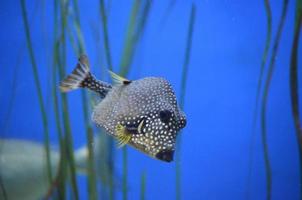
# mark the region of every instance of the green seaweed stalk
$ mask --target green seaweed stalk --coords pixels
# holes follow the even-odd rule
[[[107,140],[103,142],[105,143],[106,141],[107,151],[106,153],[108,157],[108,166],[105,168],[108,170],[108,174],[104,172],[104,176],[105,180],[109,182],[109,199],[113,200],[115,195],[114,182],[114,167],[115,169],[114,162],[114,143],[113,138],[109,137],[102,138]],[[103,0],[99,0],[100,6],[100,13],[102,22],[103,34],[103,41],[104,43],[106,60],[108,65],[108,69],[112,71],[113,70],[111,52],[110,47],[110,43],[108,29],[108,21],[105,5]]]
[[[122,188],[123,196],[123,200],[127,200],[128,198],[128,156],[127,147],[123,147],[123,171]]]
[[[66,180],[66,173],[67,168],[65,159],[66,159],[64,136],[62,130],[60,117],[59,102],[57,90],[57,70],[58,60],[57,62],[58,54],[57,56],[58,50],[58,46],[57,39],[54,40],[53,54],[53,58],[52,77],[52,90],[53,102],[55,118],[57,131],[59,137],[60,151],[60,159],[59,164],[58,173],[56,178],[58,186],[58,198],[61,199],[65,199],[65,194],[66,186],[65,188]],[[58,14],[58,8],[57,1],[54,1],[54,33],[55,37],[57,36],[58,28],[58,24],[56,18]]]
[[[160,24],[161,22],[161,27],[164,27],[166,23],[166,22],[168,19],[171,13],[175,6],[176,2],[176,0],[170,0],[167,8],[162,18]]]
[[[109,42],[108,26],[107,19],[107,15],[105,9],[104,0],[100,0],[100,12],[102,21],[103,33],[103,40],[105,47],[105,53],[108,66],[109,70],[112,71],[112,63],[110,47]]]
[[[59,8],[58,1],[54,1],[54,34],[55,38],[53,44],[53,56],[52,79],[52,91],[54,111],[57,131],[59,137],[60,151],[60,156],[58,172],[56,179],[58,194],[58,199],[65,199],[66,197],[66,183],[67,175],[68,171],[67,170],[68,168],[66,158],[67,158],[66,151],[67,145],[66,147],[65,137],[63,133],[63,129],[61,123],[59,104],[58,87],[57,88],[58,77],[59,53],[60,49],[58,35],[58,31],[60,27],[57,18],[59,15],[58,6]]]
[[[194,27],[196,15],[196,7],[194,3],[193,3],[191,7],[187,36],[186,40],[185,59],[184,59],[181,84],[180,103],[180,109],[184,109],[186,89],[187,80],[189,65],[191,55],[191,51],[193,38]],[[181,158],[180,154],[181,150],[181,134],[179,134],[177,142],[176,159],[176,188],[176,199],[179,200],[181,199],[181,161],[180,163]]]
[[[65,199],[65,192],[66,188],[65,187],[67,171],[66,160],[66,150],[65,152],[66,147],[60,121],[59,108],[59,104],[57,92],[57,81],[56,76],[57,78],[56,68],[56,64],[54,64],[52,75],[52,79],[53,85],[52,90],[54,109],[55,118],[56,122],[56,126],[59,138],[60,150],[60,158],[58,172],[56,179],[56,180],[58,187],[58,191],[59,199]]]
[[[125,39],[124,47],[123,49],[122,56],[120,64],[120,70],[119,74],[120,74],[123,76],[127,76],[133,57],[135,45],[135,38],[136,24],[138,17],[139,13],[139,9],[141,5],[141,0],[135,0],[133,4],[130,16],[129,22]]]
[[[70,119],[69,114],[68,103],[66,94],[62,93],[61,96],[62,106],[63,124],[64,122],[65,140],[66,148],[65,150],[68,163],[67,162],[70,172],[71,183],[73,194],[73,198],[77,200],[79,199],[79,195],[78,190],[76,175],[75,161],[73,151],[73,141],[71,131]],[[66,45],[65,32],[67,25],[67,19],[68,1],[61,0],[59,6],[60,4],[60,18],[61,16],[60,23],[61,21],[60,26],[61,32],[59,39],[59,47],[58,52],[60,52],[58,57],[59,75],[60,80],[62,80],[65,76],[66,53]]]
[[[260,71],[257,87],[255,102],[255,105],[253,113],[252,131],[251,135],[249,151],[249,161],[248,168],[247,187],[246,198],[249,199],[250,194],[249,192],[251,179],[253,160],[253,152],[255,140],[256,130],[258,112],[259,106],[259,102],[261,91],[265,66],[267,62],[267,59],[270,46],[272,33],[272,14],[269,0],[264,0],[265,10],[266,11],[267,29],[265,47],[262,56]]]
[[[7,111],[4,116],[3,125],[1,129],[2,131],[3,129],[3,134],[7,134],[7,131],[9,123],[14,106],[16,95],[16,91],[18,80],[18,74],[20,66],[20,64],[24,55],[26,48],[27,43],[22,43],[18,52],[16,58],[16,62],[14,66],[13,67],[14,71],[13,74],[11,91],[11,95],[9,98],[9,104],[7,107]],[[37,17],[38,5],[39,2],[36,2],[35,6],[34,4],[34,9],[33,14],[29,20],[29,30],[30,28],[30,22],[31,22]]]
[[[302,186],[301,188],[302,180],[302,132],[301,119],[299,111],[300,107],[299,104],[299,100],[298,87],[299,89],[298,80],[298,57],[299,43],[302,24],[302,2],[301,0],[297,0],[296,7],[296,16],[295,23],[294,34],[291,53],[290,70],[290,89],[291,99],[292,115],[293,115],[296,132],[297,142],[299,149],[300,174],[300,199],[302,199]]]
[[[35,83],[38,96],[39,104],[42,117],[42,120],[44,132],[44,144],[46,156],[47,169],[48,179],[51,184],[52,182],[52,173],[51,169],[50,152],[49,138],[48,121],[46,112],[43,99],[41,86],[38,73],[37,66],[35,58],[31,40],[31,35],[30,33],[28,19],[26,9],[25,0],[20,0],[21,4],[23,22],[24,24],[26,37],[27,45],[30,57],[33,73]]]
[[[267,192],[266,199],[269,200],[271,199],[272,181],[272,177],[271,164],[269,159],[269,155],[267,141],[267,134],[266,130],[267,130],[266,124],[267,106],[268,95],[272,78],[275,67],[275,62],[278,50],[280,38],[281,38],[283,28],[286,16],[288,3],[288,0],[284,0],[283,3],[281,18],[278,25],[277,34],[273,46],[271,59],[269,65],[268,72],[264,87],[262,103],[261,108],[261,133],[262,142],[264,157],[265,164],[266,180],[266,188]]]
[[[94,164],[94,148],[93,150],[94,136],[92,126],[89,119],[88,104],[87,98],[87,94],[83,89],[82,91],[82,97],[83,107],[84,119],[86,130],[87,143],[88,151],[88,189],[89,199],[92,200],[98,199],[97,194],[96,184],[96,180]],[[80,21],[80,17],[77,0],[73,0],[73,4],[75,12],[76,17],[74,22],[78,44],[78,51],[79,49],[78,55],[82,55],[85,51],[84,38],[81,30]]]
[[[140,189],[140,200],[145,200],[146,190],[146,172],[142,172],[141,176]]]

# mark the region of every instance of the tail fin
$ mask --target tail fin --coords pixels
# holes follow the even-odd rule
[[[62,92],[66,92],[77,89],[77,88],[82,87],[83,87],[82,84],[85,80],[86,78],[90,77],[90,71],[89,66],[88,59],[86,55],[81,55],[78,62],[76,67],[72,72],[72,73],[65,78],[60,84],[60,88]]]

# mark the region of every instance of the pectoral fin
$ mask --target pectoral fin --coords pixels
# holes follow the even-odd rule
[[[117,136],[116,136],[118,141],[117,144],[118,148],[120,148],[127,144],[131,139],[131,134],[127,129],[126,127],[120,124],[119,123],[116,127],[116,130]]]
[[[145,120],[146,119],[142,118],[138,125],[128,125],[122,126],[124,125],[118,124],[116,127],[116,132],[117,136],[116,137],[118,141],[118,145],[117,143],[118,148],[122,147],[125,145],[131,140],[132,136],[133,135],[138,134],[142,134],[143,132],[142,130],[145,124]]]

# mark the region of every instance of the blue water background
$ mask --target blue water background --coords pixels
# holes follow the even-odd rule
[[[215,1],[196,1],[197,12],[193,38],[192,51],[188,74],[187,91],[185,99],[185,112],[187,116],[187,125],[182,134],[181,161],[182,199],[244,199],[246,195],[253,112],[262,54],[265,46],[266,28],[266,15],[263,1]],[[0,65],[1,69],[0,104],[1,137],[26,139],[43,142],[42,121],[28,53],[26,46],[25,33],[21,13],[20,1],[1,1],[0,12],[1,25],[0,38]],[[268,100],[267,125],[269,155],[272,165],[273,180],[272,191],[272,199],[298,199],[300,190],[299,181],[299,173],[298,150],[291,111],[289,85],[289,68],[295,13],[295,1],[290,1],[286,20],[275,65],[276,69],[273,77]],[[134,79],[149,76],[161,76],[169,80],[179,96],[186,41],[187,29],[192,1],[177,1],[167,18],[163,21],[170,1],[154,1],[144,34],[138,46],[128,79]],[[51,72],[53,32],[53,1],[26,1],[32,37],[33,46],[49,120],[52,145],[58,147],[51,95]],[[128,148],[129,199],[139,199],[140,174],[145,171],[147,176],[147,199],[175,199],[175,163],[165,163],[148,157],[132,148]],[[98,1],[79,1],[81,24],[83,30],[87,53],[91,61],[92,69],[96,76],[109,80],[108,74],[101,74],[100,66],[106,64],[101,36],[102,32]],[[118,72],[123,46],[124,38],[133,1],[110,1],[108,20],[109,34],[114,70]],[[259,127],[258,125],[255,140],[250,191],[251,199],[265,199],[266,189],[264,164]],[[68,94],[75,149],[83,146],[86,142],[80,90]],[[273,38],[275,38],[277,26],[281,14],[282,0],[271,1],[272,12]],[[11,117],[7,120],[6,115],[12,90],[13,79],[18,60],[16,94]],[[67,72],[74,68],[77,58],[68,39],[67,40]],[[116,176],[119,181],[122,177],[122,149],[116,151]],[[86,199],[87,195],[85,177],[79,177],[81,199]],[[100,41],[96,42],[93,29],[99,30]],[[117,199],[122,198],[121,189],[117,189]],[[298,74],[301,79],[301,68]]]

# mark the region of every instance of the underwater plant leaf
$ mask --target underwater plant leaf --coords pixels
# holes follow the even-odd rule
[[[142,172],[141,176],[140,189],[140,200],[145,200],[146,192],[146,172]]]
[[[52,78],[52,90],[53,102],[55,118],[57,132],[59,137],[60,151],[60,157],[57,177],[55,179],[57,183],[58,197],[58,199],[65,199],[66,195],[66,187],[67,171],[66,152],[66,148],[67,148],[65,143],[61,122],[59,106],[59,100],[57,88],[57,80],[58,72],[57,74],[58,69],[59,49],[59,42],[57,38],[55,38],[53,46],[53,57]],[[54,0],[54,33],[55,37],[57,36],[59,27],[56,18],[58,15],[58,2]]]
[[[189,22],[188,30],[186,40],[186,44],[185,55],[182,72],[181,86],[180,97],[180,109],[184,109],[185,96],[186,92],[186,88],[188,72],[191,53],[192,44],[193,38],[194,27],[196,15],[196,7],[194,3],[193,3],[191,7]],[[180,158],[181,146],[181,134],[179,134],[177,142],[176,157],[176,166],[175,170],[176,174],[176,189],[176,199],[179,200],[181,199],[181,166],[180,162],[181,156]]]
[[[52,66],[53,64],[52,71],[52,91],[54,111],[55,117],[56,127],[59,139],[60,153],[60,157],[58,169],[58,173],[54,181],[57,183],[57,191],[58,191],[56,199],[66,199],[66,187],[68,175],[68,158],[67,151],[68,145],[67,147],[66,137],[63,132],[63,126],[61,125],[61,121],[59,104],[60,104],[57,85],[59,73],[58,72],[61,65],[61,50],[62,46],[60,45],[61,39],[59,33],[60,28],[62,28],[59,19],[62,13],[59,13],[60,5],[58,0],[54,0],[54,36],[55,36],[53,44],[53,61]],[[66,122],[66,119],[63,119],[63,122]],[[63,46],[66,43],[62,43]],[[65,133],[65,126],[64,131]],[[60,103],[63,104],[63,102]]]
[[[102,174],[100,174],[101,177],[104,181],[104,183],[109,185],[109,199],[113,200],[114,198],[115,200],[115,191],[114,184],[115,186],[114,175],[114,167],[115,169],[114,162],[114,142],[113,138],[110,137],[105,134],[103,130],[99,132],[103,133],[104,137],[102,141],[100,141],[104,144],[102,145],[107,147],[104,149],[104,153],[106,156],[107,165],[102,164],[104,163],[99,163],[104,169]],[[108,29],[108,20],[107,16],[108,12],[108,7],[106,8],[103,0],[99,1],[100,10],[100,14],[102,22],[103,34],[103,39],[105,51],[106,60],[108,65],[108,69],[103,66],[102,67],[102,72],[113,69],[112,64],[112,59],[110,47],[110,43]],[[107,3],[110,4],[110,1]]]
[[[65,152],[67,161],[67,164],[69,171],[71,183],[72,193],[74,199],[79,199],[79,196],[76,176],[76,172],[75,161],[73,151],[73,145],[72,132],[70,122],[70,116],[68,107],[68,103],[66,94],[62,93],[61,92],[62,115],[65,135],[64,139],[65,145]],[[58,59],[58,74],[61,81],[65,75],[66,53],[66,40],[65,33],[67,25],[68,2],[64,1],[60,1],[59,5],[60,11],[60,18],[58,19],[60,23],[58,23],[58,28],[60,28],[60,35],[58,45],[59,45],[58,54],[57,61]]]
[[[272,15],[271,8],[269,0],[264,0],[265,10],[267,23],[267,27],[265,46],[262,56],[260,70],[257,86],[256,94],[255,103],[253,114],[252,129],[250,141],[249,152],[248,176],[247,178],[246,197],[248,199],[250,195],[249,191],[250,187],[251,178],[253,161],[253,156],[255,140],[258,113],[259,107],[259,103],[262,85],[263,81],[263,77],[266,63],[267,63],[267,59],[271,41],[272,29]]]
[[[22,15],[25,31],[26,37],[26,41],[29,54],[32,67],[35,84],[38,96],[38,99],[41,113],[44,132],[44,144],[46,155],[47,167],[48,179],[51,184],[52,182],[52,176],[50,156],[49,135],[48,124],[48,120],[44,103],[41,86],[38,73],[38,70],[35,58],[31,40],[31,35],[29,27],[28,18],[26,9],[25,0],[20,0],[21,4]]]
[[[266,125],[267,107],[268,93],[269,95],[270,86],[273,74],[275,67],[275,62],[278,50],[280,40],[282,33],[283,28],[287,12],[288,2],[288,0],[284,0],[283,2],[281,18],[280,19],[278,26],[276,37],[274,41],[271,58],[269,64],[267,76],[265,82],[261,107],[261,135],[265,165],[266,179],[266,188],[267,192],[266,197],[267,200],[271,199],[272,183],[272,176],[271,163],[269,159],[269,151],[267,141],[267,131]]]
[[[296,132],[297,143],[299,148],[300,180],[300,198],[302,198],[302,186],[301,188],[302,180],[302,132],[301,119],[299,111],[300,109],[299,100],[298,87],[299,89],[298,72],[298,57],[299,43],[302,25],[302,2],[301,0],[297,0],[296,7],[296,15],[294,33],[291,53],[290,68],[290,91],[291,101],[292,113],[294,121]]]
[[[161,26],[159,27],[164,27],[166,23],[166,22],[168,19],[172,11],[175,6],[176,2],[176,0],[170,0],[169,3],[169,4],[161,20],[160,19]]]
[[[124,43],[124,46],[121,59],[120,66],[120,70],[119,74],[124,77],[126,77],[129,72],[130,68],[137,45],[144,32],[146,23],[150,12],[151,2],[150,0],[144,0],[146,1],[139,0],[135,0],[133,5],[132,8],[129,20],[128,25],[127,31]]]
[[[151,7],[152,3],[152,1],[150,0],[145,0],[143,6],[142,4],[141,12],[138,19],[137,26],[137,30],[135,36],[135,43],[139,42],[139,39],[143,37],[144,32],[150,12]]]
[[[100,0],[100,12],[102,21],[103,35],[103,40],[105,48],[105,53],[108,66],[109,70],[112,71],[112,61],[110,48],[109,39],[108,28],[107,19],[107,15],[105,9],[104,0]]]
[[[192,43],[193,37],[194,27],[196,15],[196,7],[194,3],[191,8],[189,23],[189,24],[186,41],[185,57],[183,65],[182,74],[180,99],[180,103],[179,103],[181,108],[184,109],[185,98],[187,81],[188,75],[188,71],[191,54]]]
[[[124,147],[122,152],[123,171],[122,186],[123,200],[127,200],[128,198],[128,154],[127,149],[128,148]]]
[[[298,90],[299,86],[298,85],[298,54],[299,46],[300,34],[302,23],[302,1],[298,0],[297,2],[296,15],[295,27],[293,41],[291,54],[290,69],[290,85],[292,112],[294,120],[297,135],[297,139],[298,139],[300,144],[302,145],[302,131],[301,120],[299,110],[299,97]]]
[[[59,165],[58,174],[56,178],[57,181],[59,186],[58,188],[59,192],[59,195],[62,199],[64,195],[65,197],[65,189],[66,169],[66,165],[63,165],[65,161],[65,152],[64,137],[62,131],[61,122],[60,124],[59,105],[57,91],[57,81],[56,76],[57,78],[56,71],[56,64],[54,64],[52,70],[52,82],[53,86],[52,89],[52,93],[54,109],[55,119],[57,132],[59,137],[60,151],[60,156]],[[54,56],[54,61],[56,57],[57,56]],[[63,186],[64,188],[64,189],[62,188]],[[55,52],[54,55],[56,54]]]
[[[89,199],[91,200],[98,199],[97,189],[96,184],[95,170],[94,161],[94,148],[93,150],[94,136],[93,129],[89,119],[90,118],[89,111],[89,105],[87,99],[88,99],[86,91],[81,90],[83,91],[81,92],[82,98],[82,102],[83,108],[84,120],[86,131],[87,142],[88,152],[88,189]],[[78,7],[78,3],[77,0],[73,0],[73,5],[75,12],[76,17],[75,18],[74,22],[78,44],[79,49],[78,56],[82,55],[85,51],[85,45],[80,23],[80,15]]]
[[[24,54],[26,49],[26,43],[22,43],[19,48],[16,57],[16,61],[14,65],[13,66],[13,76],[12,81],[11,94],[9,98],[9,104],[7,107],[7,111],[4,116],[3,124],[1,130],[3,130],[3,134],[7,134],[7,131],[10,119],[13,111],[16,95],[17,84],[19,73],[18,75],[21,62],[23,59]],[[38,5],[39,2],[37,1],[34,6],[34,9],[33,14],[29,20],[28,19],[29,28],[32,21],[37,17]]]
[[[4,127],[0,130],[3,130],[3,136],[8,133],[7,132],[8,126],[10,121],[13,110],[16,97],[16,90],[18,81],[19,71],[21,60],[24,54],[24,49],[22,48],[20,48],[18,54],[17,52],[16,64],[14,65],[13,74],[11,91],[11,95],[9,97],[9,103],[7,107],[7,111],[4,118],[2,127]]]
[[[129,67],[130,65],[132,60],[134,47],[134,38],[136,27],[136,21],[138,17],[139,13],[139,9],[141,5],[141,0],[135,0],[133,4],[130,16],[129,23],[127,29],[126,38],[125,36],[124,46],[122,54],[122,56],[120,64],[120,75],[126,77],[127,73],[128,75]]]

